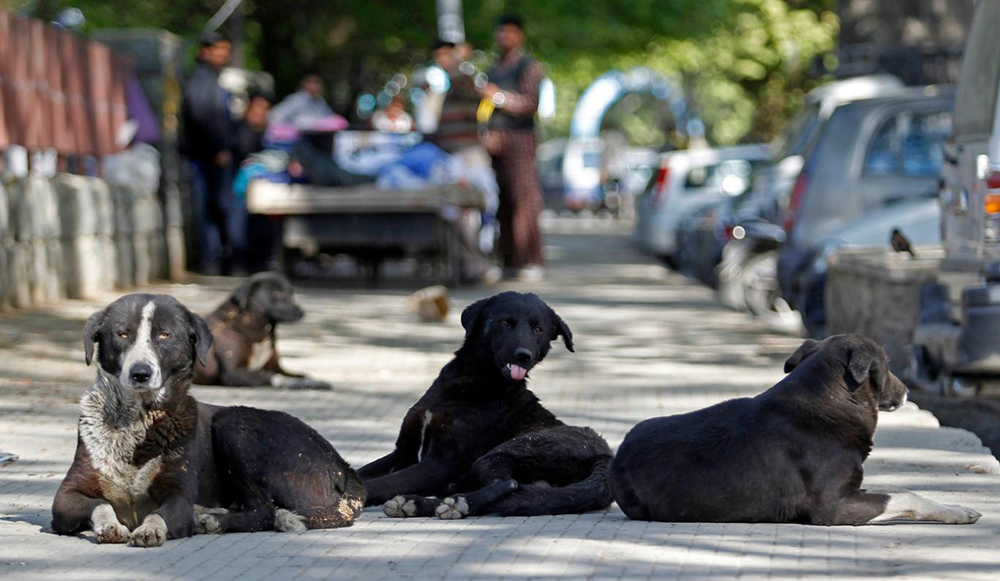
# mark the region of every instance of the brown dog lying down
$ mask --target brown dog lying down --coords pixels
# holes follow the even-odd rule
[[[885,351],[871,340],[857,335],[837,335],[820,342],[808,340],[785,362],[786,378],[757,397],[730,400],[696,412],[647,420],[634,427],[626,437],[612,463],[610,481],[615,501],[631,519],[672,522],[765,522],[825,525],[854,525],[899,520],[967,524],[976,522],[981,514],[965,507],[937,503],[911,492],[880,494],[862,490],[863,463],[871,451],[878,412],[898,410],[907,400],[907,388],[889,371]]]
[[[285,371],[280,365],[276,345],[276,327],[278,323],[300,321],[305,314],[294,298],[293,288],[285,276],[276,272],[264,272],[253,275],[233,291],[230,297],[206,318],[215,340],[204,364],[198,363],[193,383],[205,385],[246,386],[267,386],[291,389],[330,389],[330,384]]]
[[[188,393],[195,363],[207,355],[212,338],[204,320],[167,295],[132,294],[122,297],[89,319],[84,334],[86,361],[90,364],[97,346],[98,378],[82,398],[75,458],[54,499],[52,529],[60,535],[92,530],[98,543],[128,543],[142,547],[160,546],[166,539],[190,536],[195,533],[248,532],[266,530],[292,531],[350,526],[359,515],[366,499],[363,482],[323,436],[299,420],[282,412],[237,406],[221,407],[198,402]]]

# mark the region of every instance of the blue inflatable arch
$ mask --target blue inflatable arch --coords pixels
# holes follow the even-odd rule
[[[625,72],[615,70],[609,71],[596,79],[581,95],[576,104],[571,121],[570,132],[571,139],[595,138],[599,136],[602,120],[607,111],[624,96],[634,93],[648,93],[656,98],[667,102],[674,118],[679,132],[690,137],[699,137],[703,127],[701,121],[688,105],[678,84],[657,74],[646,68],[635,68]]]

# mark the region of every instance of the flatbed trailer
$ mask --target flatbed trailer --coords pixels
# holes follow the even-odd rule
[[[247,188],[247,208],[250,213],[268,216],[280,223],[280,235],[276,236],[277,257],[285,273],[291,275],[296,256],[314,256],[319,253],[352,255],[365,267],[371,283],[377,286],[381,262],[388,258],[413,257],[433,261],[440,282],[457,287],[467,278],[463,269],[463,248],[467,245],[462,241],[461,220],[469,212],[481,212],[486,206],[486,198],[478,189],[456,185],[432,187],[421,189],[385,190],[370,184],[347,187],[322,187],[303,184],[284,184],[255,180]]]

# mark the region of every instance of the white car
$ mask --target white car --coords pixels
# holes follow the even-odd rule
[[[684,217],[708,205],[742,194],[749,186],[751,169],[756,164],[769,158],[772,152],[765,143],[724,148],[682,150],[662,154],[659,167],[644,190],[635,200],[635,240],[644,250],[669,261],[678,248],[677,237],[679,225]]]

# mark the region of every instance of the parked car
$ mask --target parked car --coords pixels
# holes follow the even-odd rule
[[[766,146],[757,144],[715,149],[698,149],[669,152],[662,155],[657,172],[652,176],[643,192],[635,198],[635,239],[640,247],[676,266],[678,245],[677,234],[681,221],[687,216],[703,208],[714,205],[743,193],[749,185],[750,173],[753,165],[767,159],[770,152]]]
[[[904,90],[893,96],[860,101],[839,107],[822,130],[796,181],[784,222],[787,238],[779,254],[777,272],[782,294],[793,309],[799,310],[804,290],[797,286],[797,274],[808,266],[815,247],[822,241],[856,223],[868,214],[904,200],[925,197],[936,190],[942,163],[942,143],[951,130],[954,91],[948,87],[927,86]],[[884,245],[888,244],[890,229],[884,232]]]
[[[902,82],[894,76],[881,74],[840,80],[814,89],[807,94],[802,108],[771,145],[774,157],[754,168],[751,188],[733,204],[732,209],[719,218],[721,225],[719,231],[728,234],[719,243],[725,247],[714,253],[701,253],[706,256],[718,256],[720,260],[715,278],[720,299],[731,308],[749,311],[774,329],[796,332],[801,325],[800,320],[781,295],[776,276],[777,250],[784,241],[785,235],[781,227],[795,181],[808,154],[825,124],[839,107],[855,101],[891,94],[903,88]],[[742,233],[740,237],[732,236],[733,232]]]
[[[564,206],[563,201],[565,193],[565,183],[563,179],[563,162],[568,139],[562,138],[556,138],[539,143],[536,154],[536,166],[541,187],[545,207],[556,212],[561,212]]]
[[[838,107],[856,101],[886,96],[903,88],[903,83],[896,77],[886,74],[856,77],[837,81],[815,88],[806,95],[802,109],[789,122],[781,133],[771,144],[773,155],[769,161],[755,168],[752,178],[752,185],[748,193],[740,203],[741,217],[749,215],[780,224],[796,179],[803,165],[805,157],[815,144],[817,136]]]
[[[1000,21],[1000,2],[979,2],[977,7],[963,61],[955,110],[954,133],[946,144],[946,166],[943,174],[944,186],[941,192],[943,243],[946,257],[942,265],[942,279],[949,288],[949,296],[956,300],[965,286],[979,282],[981,271],[990,263],[1000,260],[1000,125],[1000,100],[998,94],[1000,83],[1000,36],[995,29],[996,22]]]
[[[945,255],[939,266],[938,281],[942,284],[935,311],[941,313],[939,321],[927,321],[915,331],[913,361],[916,381],[931,379],[946,393],[974,393],[979,386],[996,385],[1000,375],[1000,213],[1000,38],[995,26],[1000,20],[1000,2],[978,2],[964,53],[955,105],[954,130],[945,145],[940,195],[942,242]]]

